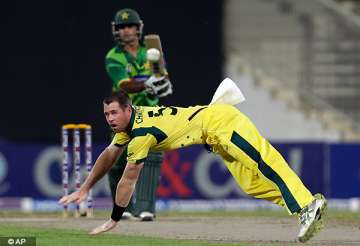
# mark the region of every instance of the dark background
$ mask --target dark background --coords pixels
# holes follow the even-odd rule
[[[122,8],[129,7],[138,11],[144,23],[144,34],[155,33],[160,34],[170,76],[174,86],[174,94],[161,102],[165,105],[187,106],[197,104],[207,104],[222,78],[222,46],[221,42],[222,10],[222,1],[148,1],[144,0],[128,1],[26,1],[10,1],[1,7],[1,23],[0,106],[0,137],[14,141],[49,142],[58,141],[60,137],[60,128],[63,123],[78,122],[93,124],[95,141],[107,140],[108,132],[102,110],[102,99],[111,90],[111,82],[106,73],[104,65],[105,54],[114,44],[112,39],[110,23],[116,11]]]

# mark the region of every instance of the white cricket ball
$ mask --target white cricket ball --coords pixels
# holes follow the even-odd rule
[[[151,48],[147,50],[147,60],[151,62],[156,62],[160,60],[160,55],[161,55],[159,50],[155,48]]]

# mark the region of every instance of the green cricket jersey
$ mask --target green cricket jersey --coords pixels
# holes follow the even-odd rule
[[[106,69],[109,75],[113,82],[112,87],[113,91],[117,91],[120,87],[121,83],[129,81],[129,79],[134,78],[135,81],[142,82],[148,79],[152,75],[152,71],[149,63],[146,58],[146,48],[140,43],[138,50],[136,58],[126,51],[119,45],[115,46],[107,53],[105,61],[106,65]],[[158,98],[154,98],[147,91],[141,91],[143,92],[129,94],[133,105],[153,106],[158,104]]]

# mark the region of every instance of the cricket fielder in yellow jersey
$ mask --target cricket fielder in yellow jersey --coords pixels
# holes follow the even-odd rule
[[[126,94],[120,91],[111,95],[104,100],[104,113],[108,123],[115,133],[112,143],[104,150],[97,160],[91,173],[79,190],[72,194],[59,199],[61,203],[79,202],[83,200],[90,189],[109,169],[116,158],[127,145],[127,165],[123,176],[118,183],[116,197],[111,217],[107,222],[91,231],[90,234],[98,234],[109,230],[115,227],[126,207],[134,190],[137,179],[147,157],[149,151],[162,151],[175,149],[195,144],[204,144],[210,146],[211,150],[221,156],[225,164],[241,188],[248,194],[257,198],[263,198],[286,208],[290,214],[298,214],[300,219],[300,230],[298,238],[301,242],[307,241],[323,227],[323,217],[327,204],[325,198],[319,194],[313,196],[275,148],[268,141],[262,137],[252,122],[235,107],[225,104],[218,104],[185,108],[175,107],[154,107],[132,106]]]

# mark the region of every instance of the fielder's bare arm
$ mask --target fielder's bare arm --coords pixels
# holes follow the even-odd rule
[[[68,204],[74,202],[79,203],[84,200],[85,200],[89,191],[97,182],[99,180],[106,174],[116,160],[121,154],[124,148],[122,147],[118,147],[110,144],[107,148],[105,148],[96,161],[91,172],[78,191],[76,191],[71,194],[63,197],[58,201],[63,204]]]

